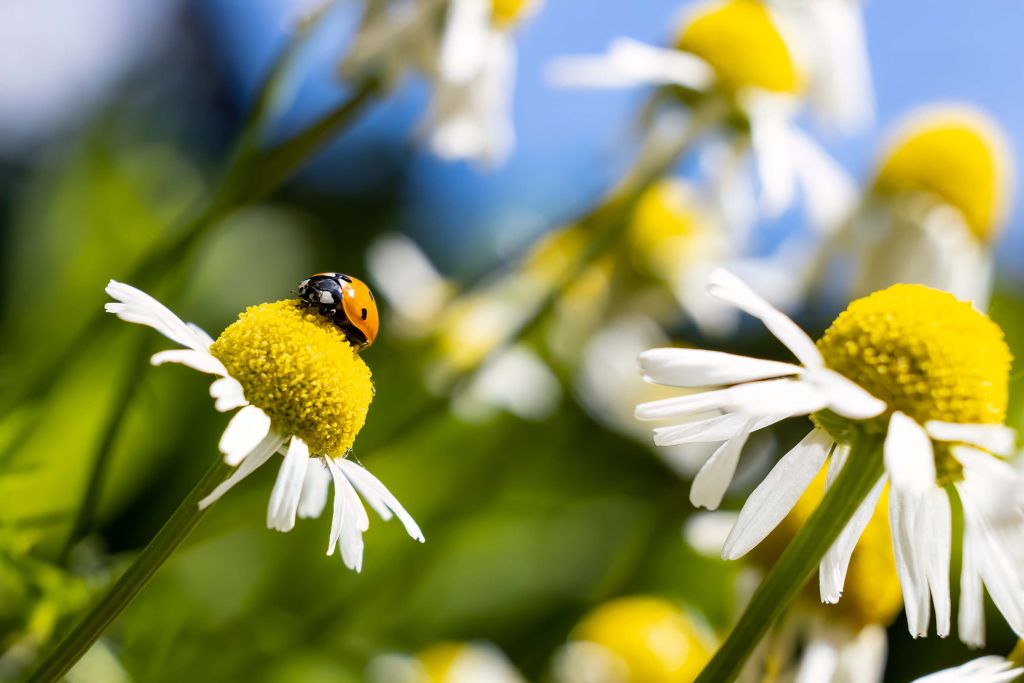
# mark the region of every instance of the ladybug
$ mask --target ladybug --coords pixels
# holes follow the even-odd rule
[[[321,314],[330,318],[344,331],[350,342],[360,350],[371,345],[377,336],[379,325],[379,317],[374,295],[366,284],[358,279],[342,273],[329,272],[315,274],[299,283],[298,294],[303,306],[317,308]]]

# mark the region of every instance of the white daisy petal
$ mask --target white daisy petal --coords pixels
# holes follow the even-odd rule
[[[321,458],[311,458],[308,462],[297,512],[299,518],[317,518],[322,514],[328,500],[331,477],[327,467]]]
[[[424,537],[419,527],[412,517],[384,485],[367,470],[358,464],[347,459],[340,459],[334,462],[348,478],[361,495],[365,498],[368,504],[385,520],[391,519],[391,512],[399,518],[410,536],[416,540],[424,543]]]
[[[194,323],[188,322],[186,324],[192,332],[196,335],[198,339],[202,341],[207,349],[216,341],[204,330]]]
[[[984,646],[986,640],[984,610],[984,597],[982,580],[978,568],[978,550],[976,549],[975,532],[973,526],[965,526],[963,534],[961,575],[960,580],[960,597],[958,613],[958,633],[960,640],[969,646],[977,648]]]
[[[254,406],[246,405],[233,416],[221,437],[219,443],[219,449],[224,455],[225,462],[232,465],[237,465],[257,444],[261,442],[271,429],[271,420],[263,411]]]
[[[652,420],[685,416],[719,410],[750,415],[769,414],[792,416],[809,414],[826,407],[827,402],[821,391],[809,383],[791,379],[777,379],[749,383],[714,391],[709,391],[644,403],[637,406],[635,413],[637,420]]]
[[[963,507],[965,535],[970,528],[973,538],[971,551],[976,554],[975,560],[978,572],[993,601],[1011,628],[1019,635],[1024,635],[1024,585],[1021,580],[1020,569],[1016,567],[999,542],[985,517],[980,513],[970,493],[963,487],[959,487]]]
[[[891,417],[884,445],[884,457],[885,467],[894,488],[906,493],[918,496],[935,486],[936,474],[932,444],[925,430],[912,419],[901,412],[895,411]]]
[[[210,387],[210,396],[215,399],[215,408],[220,412],[225,412],[246,406],[249,402],[245,399],[243,389],[240,383],[232,377],[221,377],[213,382]]]
[[[646,381],[658,384],[682,387],[695,387],[725,385],[796,375],[804,371],[801,367],[793,364],[764,360],[720,352],[698,349],[660,348],[645,351],[639,355],[639,364]]]
[[[814,429],[786,454],[779,461],[747,499],[741,510],[739,517],[722,550],[722,557],[730,561],[741,557],[758,544],[786,517],[823,465],[833,442],[832,437],[822,429]]]
[[[207,352],[188,349],[175,349],[158,352],[151,357],[151,364],[157,366],[167,363],[174,363],[181,364],[204,373],[224,376],[228,374],[222,363],[216,358]]]
[[[1024,669],[1002,657],[996,656],[985,656],[959,666],[932,674],[917,679],[912,683],[1009,683],[1015,680],[1024,673]]]
[[[825,488],[826,492],[830,488],[835,479],[841,471],[846,462],[850,452],[850,444],[837,444],[829,459],[829,466],[826,473]]]
[[[824,681],[833,681],[839,665],[840,648],[833,642],[826,638],[812,636],[800,657],[798,671],[793,683],[820,683]]]
[[[965,443],[979,447],[997,455],[1007,457],[1012,454],[1015,443],[1015,434],[1014,430],[1004,425],[970,424],[964,424],[936,421],[930,421],[925,424],[926,432],[934,439],[941,441]]]
[[[884,412],[887,407],[885,402],[876,398],[857,384],[838,373],[826,368],[821,368],[804,374],[804,379],[820,389],[827,399],[829,409],[841,416],[854,420],[863,420],[878,416]]]
[[[290,531],[294,526],[309,461],[309,450],[304,441],[297,436],[293,436],[272,491],[267,512],[267,527],[284,532]]]
[[[847,573],[852,555],[861,536],[873,516],[886,483],[886,477],[881,477],[858,507],[852,517],[824,557],[819,567],[819,590],[820,598],[823,603],[834,604],[838,602],[843,592]]]
[[[813,341],[799,326],[783,313],[767,302],[737,277],[724,269],[718,268],[709,275],[709,293],[736,306],[747,313],[759,319],[800,361],[804,366],[811,369],[824,367],[824,362]]]
[[[921,500],[917,517],[917,538],[923,541],[923,552],[920,556],[923,562],[926,579],[931,593],[935,611],[937,635],[944,637],[949,636],[950,628],[951,604],[949,579],[952,536],[952,525],[949,499],[946,490],[936,487],[926,493]]]
[[[207,351],[209,335],[196,333],[196,330],[151,296],[132,286],[111,280],[105,289],[106,293],[118,302],[105,304],[105,310],[128,322],[149,326],[173,341],[193,350],[203,352]]]
[[[490,3],[485,0],[451,0],[449,7],[439,62],[439,68],[444,79],[456,84],[464,84],[474,78],[484,67],[488,35],[490,28]]]
[[[284,437],[274,432],[269,432],[259,444],[243,457],[239,466],[226,480],[219,485],[207,496],[198,502],[199,508],[204,509],[215,502],[238,483],[248,476],[275,454],[285,441]]]
[[[917,557],[916,529],[917,497],[906,493],[894,487],[890,492],[890,525],[894,552],[901,589],[903,593],[909,631],[914,638],[927,636],[930,615],[928,596],[928,587],[922,563],[924,559]]]
[[[653,46],[627,38],[618,38],[611,43],[608,56],[610,61],[619,72],[627,75],[637,82],[676,85],[695,90],[703,90],[710,86],[714,78],[713,69],[707,62],[695,55],[677,50]]]
[[[342,560],[347,567],[357,572],[361,572],[364,547],[362,533],[369,527],[369,519],[356,491],[334,460],[327,457],[326,461],[335,483],[335,496],[329,547],[326,554],[331,555],[340,543]]]
[[[749,436],[751,423],[734,437],[721,445],[704,464],[693,480],[690,491],[690,502],[697,507],[705,507],[711,510],[717,509],[733,477],[741,451]]]
[[[694,443],[711,443],[724,441],[736,435],[750,420],[750,416],[739,414],[726,414],[673,426],[654,428],[654,444],[660,446],[671,446]],[[760,419],[751,431],[756,431],[782,420],[788,416],[767,416]]]

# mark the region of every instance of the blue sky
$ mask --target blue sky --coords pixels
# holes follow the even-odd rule
[[[452,263],[495,247],[493,235],[500,235],[499,244],[512,244],[582,207],[619,174],[628,160],[629,123],[644,92],[560,90],[543,81],[542,66],[555,55],[601,52],[612,38],[624,35],[652,42],[664,42],[683,3],[667,0],[624,2],[617,0],[549,0],[541,12],[520,32],[520,64],[515,109],[518,146],[509,164],[496,171],[481,172],[464,164],[440,162],[412,145],[415,124],[424,106],[426,93],[421,84],[412,83],[385,103],[306,175],[308,181],[354,191],[374,179],[372,159],[366,155],[369,143],[397,139],[410,154],[408,228],[429,246],[448,245],[445,253]],[[968,101],[988,111],[1009,133],[1017,159],[1024,158],[1024,46],[1020,36],[1024,21],[1024,3],[990,0],[967,2],[960,0],[873,0],[864,6],[878,108],[877,126],[854,138],[822,137],[824,144],[855,177],[863,178],[872,165],[886,127],[915,106],[936,101]],[[240,98],[250,95],[261,69],[280,43],[285,3],[276,0],[213,0],[198,5],[216,35],[227,70]],[[281,125],[291,128],[333,104],[341,95],[332,64],[352,31],[352,18],[342,11],[326,26],[304,61],[305,77]],[[1021,201],[1016,201],[1000,255],[1002,268],[1017,277],[1024,277],[1024,234]],[[1016,183],[1018,199],[1023,188],[1019,174]]]

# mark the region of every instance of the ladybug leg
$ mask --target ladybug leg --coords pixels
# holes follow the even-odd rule
[[[333,306],[319,306],[319,312],[323,315],[333,318],[337,312],[336,308]]]

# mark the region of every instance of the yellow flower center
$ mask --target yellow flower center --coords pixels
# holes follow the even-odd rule
[[[1005,160],[1007,146],[996,126],[979,115],[948,112],[944,114],[923,114],[921,123],[907,127],[909,131],[893,144],[882,161],[875,182],[875,189],[879,194],[890,196],[922,194],[929,195],[960,211],[968,227],[983,241],[991,241],[1000,229],[1007,199],[1008,169]]]
[[[445,683],[456,662],[464,653],[466,646],[460,643],[452,642],[434,645],[424,650],[418,654],[417,658],[426,676],[424,683]]]
[[[627,235],[628,242],[634,264],[643,272],[664,280],[673,280],[681,269],[694,235],[700,231],[702,218],[694,209],[694,204],[686,183],[672,179],[665,179],[655,184],[643,194],[635,206]]]
[[[903,604],[892,548],[888,517],[888,493],[885,492],[852,555],[841,600],[834,605],[821,605],[819,593],[819,585],[816,580],[809,582],[800,598],[804,606],[813,610],[823,610],[828,616],[842,619],[857,629],[872,624],[888,625],[899,612]],[[807,489],[791,512],[768,538],[752,552],[752,559],[768,570],[775,564],[781,554],[815,511],[823,498],[825,474],[824,469]]]
[[[889,411],[900,410],[922,424],[930,420],[964,423],[1001,423],[1005,420],[1008,397],[1008,378],[1012,358],[1000,327],[967,303],[958,301],[953,295],[920,285],[898,284],[855,301],[840,314],[817,344],[828,366],[855,382],[888,405]]]
[[[492,0],[491,4],[492,8],[492,20],[493,24],[499,27],[506,27],[512,25],[522,18],[527,11],[531,8],[536,0]]]
[[[307,442],[313,454],[340,458],[350,449],[364,423],[374,393],[370,370],[349,343],[343,331],[325,317],[311,310],[300,308],[294,299],[250,307],[220,335],[210,350],[242,386],[247,400],[270,416],[274,429],[283,434],[297,435]]]
[[[679,683],[693,680],[710,658],[710,648],[700,631],[682,611],[667,601],[650,597],[630,597],[609,602],[589,614],[576,628],[572,640],[594,643],[618,657],[628,670],[628,679],[623,683]]]
[[[784,40],[766,7],[757,0],[729,0],[714,5],[696,15],[683,29],[677,40],[676,48],[699,56],[713,68],[720,88],[730,94],[744,87],[755,87],[780,93],[798,93],[803,87],[803,79]]]

